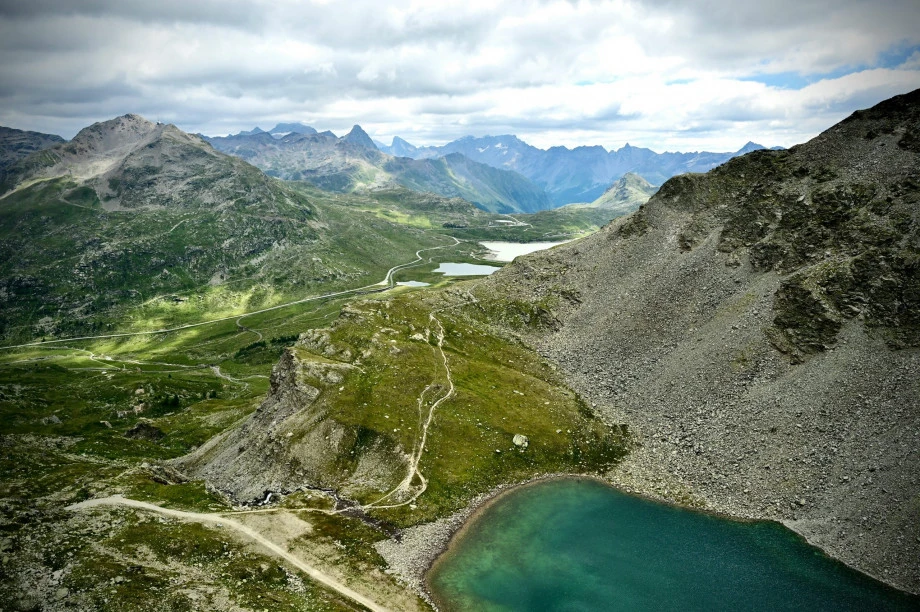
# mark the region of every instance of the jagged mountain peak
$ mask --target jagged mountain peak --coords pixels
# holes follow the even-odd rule
[[[33,178],[40,181],[62,179],[67,183],[90,188],[104,209],[112,210],[170,207],[174,208],[217,207],[263,203],[271,208],[278,200],[268,180],[258,169],[217,151],[200,137],[188,134],[171,124],[153,123],[138,115],[129,114],[91,125],[81,130],[73,140],[32,154],[16,166],[4,182],[4,189],[27,187]]]
[[[77,135],[72,139],[71,144],[88,149],[93,152],[104,152],[135,143],[157,130],[158,125],[137,114],[127,114],[108,120],[95,123],[79,131]]]
[[[646,202],[658,190],[651,183],[641,176],[635,173],[629,172],[610,185],[598,199],[591,203],[591,207],[630,212]]]
[[[388,154],[398,157],[413,157],[418,150],[418,148],[407,141],[395,135],[390,146],[381,148],[381,150]]]
[[[356,124],[347,135],[342,138],[343,141],[369,149],[378,150],[369,136],[360,126]]]
[[[651,183],[638,174],[632,172],[628,172],[608,189],[612,189],[618,185],[635,185],[650,188],[654,187]]]

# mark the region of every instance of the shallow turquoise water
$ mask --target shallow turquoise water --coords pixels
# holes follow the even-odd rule
[[[903,594],[832,560],[780,524],[736,522],[628,496],[593,480],[554,480],[519,489],[500,499],[475,520],[449,554],[436,565],[430,577],[430,588],[447,610],[477,611],[716,610],[872,610],[920,610],[920,598]]]

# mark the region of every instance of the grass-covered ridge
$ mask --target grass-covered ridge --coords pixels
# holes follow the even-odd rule
[[[584,402],[564,387],[552,369],[532,351],[491,331],[487,312],[469,291],[472,281],[424,291],[403,291],[349,304],[333,326],[303,334],[284,361],[270,397],[257,414],[214,447],[183,465],[244,500],[268,490],[286,493],[308,484],[337,490],[373,515],[400,525],[410,525],[448,515],[498,485],[520,481],[541,473],[603,473],[625,453],[629,434],[617,424],[602,422]],[[419,473],[401,487],[415,455]],[[526,449],[516,446],[512,440],[519,434],[528,438]]]

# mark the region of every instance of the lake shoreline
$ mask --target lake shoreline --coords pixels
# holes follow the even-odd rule
[[[437,610],[443,609],[430,587],[429,580],[431,572],[435,565],[446,557],[462,538],[475,519],[506,495],[526,487],[555,480],[589,480],[597,482],[624,494],[662,504],[742,522],[752,522],[760,519],[735,516],[720,512],[704,510],[679,504],[672,501],[626,489],[600,474],[552,473],[536,475],[523,481],[499,485],[490,491],[477,496],[465,507],[448,516],[435,521],[406,529],[400,542],[385,539],[374,546],[391,567],[392,572]]]
[[[838,562],[859,573],[902,593],[916,595],[907,590],[901,589],[880,577],[864,571],[829,553],[790,522],[768,518],[740,515],[683,504],[622,486],[610,478],[597,474],[552,473],[541,474],[519,482],[500,485],[490,491],[475,498],[464,508],[449,516],[427,524],[409,528],[407,532],[416,532],[421,536],[405,550],[397,550],[402,546],[389,540],[380,543],[378,550],[399,576],[437,611],[447,609],[435,594],[430,583],[434,568],[449,559],[476,520],[487,510],[510,493],[532,486],[556,480],[578,480],[593,481],[626,495],[664,505],[740,523],[767,522],[779,524],[816,549],[828,558]]]

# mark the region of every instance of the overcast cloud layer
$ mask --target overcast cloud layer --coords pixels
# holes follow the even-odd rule
[[[537,146],[599,144],[614,150],[627,142],[657,150],[736,150],[748,141],[787,146],[805,141],[857,109],[920,87],[920,8],[916,0],[854,1],[775,0],[768,2],[647,0],[602,2],[488,0],[416,1],[313,0],[229,1],[30,0],[26,2],[0,2],[0,125],[56,133],[69,138],[87,124],[130,112],[173,123],[187,131],[219,136],[258,125],[266,129],[281,121],[299,121],[341,134],[358,122],[375,138],[387,143],[396,134],[417,145],[442,143],[462,136],[512,133]]]

